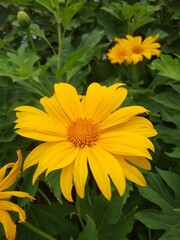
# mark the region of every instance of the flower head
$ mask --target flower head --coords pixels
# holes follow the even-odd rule
[[[17,205],[7,200],[13,196],[19,197],[24,198],[22,197],[27,197],[32,200],[33,200],[33,196],[32,198],[28,193],[19,191],[3,191],[5,190],[12,186],[16,180],[20,172],[21,162],[22,164],[22,159],[21,152],[17,150],[18,159],[16,163],[10,163],[6,165],[0,169],[0,222],[3,226],[5,231],[6,237],[7,240],[15,240],[16,234],[16,226],[12,220],[12,219],[8,211],[13,211],[18,213],[20,221],[18,222],[24,222],[26,218],[24,210]],[[10,168],[11,168],[11,170],[8,175],[6,175],[6,171]]]
[[[113,47],[108,51],[107,56],[111,62],[112,64],[117,63],[121,64],[121,63],[125,62],[128,58],[130,50],[128,48],[126,41],[123,41],[123,39],[119,40],[119,42]]]
[[[72,85],[64,83],[55,84],[55,93],[51,98],[44,97],[39,101],[43,105],[45,112],[29,106],[22,106],[17,108],[16,132],[21,135],[30,138],[43,141],[45,142],[35,148],[27,157],[24,163],[24,170],[38,163],[38,166],[33,177],[33,182],[35,182],[38,176],[44,171],[48,174],[54,170],[61,169],[60,184],[62,192],[66,199],[73,201],[71,193],[74,184],[77,193],[82,199],[84,196],[85,186],[89,170],[90,170],[100,190],[109,201],[111,197],[111,179],[121,196],[124,193],[127,179],[142,186],[146,186],[146,181],[141,173],[134,165],[147,169],[151,168],[149,161],[146,159],[152,159],[148,149],[154,151],[154,146],[148,138],[157,134],[149,120],[137,115],[148,112],[145,108],[140,106],[134,106],[118,108],[126,98],[127,92],[122,83],[118,83],[108,87],[102,86],[97,83],[92,83],[88,88],[85,96],[79,96],[76,90]]]
[[[156,56],[159,57],[160,53],[160,44],[156,42],[155,41],[159,38],[159,34],[158,34],[154,37],[151,36],[143,40],[141,36],[136,36],[134,37],[130,35],[127,35],[126,38],[115,38],[116,44],[112,49],[111,48],[107,54],[107,55],[111,63],[120,63],[120,64],[124,62],[127,64],[134,63],[132,64],[137,64],[137,63],[142,61],[144,57],[150,60],[152,56]],[[118,61],[121,56],[122,61]],[[121,52],[120,50],[116,49],[121,49]]]

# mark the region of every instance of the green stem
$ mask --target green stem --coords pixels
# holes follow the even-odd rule
[[[133,80],[135,84],[135,85],[139,85],[140,83],[140,81],[139,68],[138,64],[134,64],[132,65],[133,71]]]
[[[148,234],[149,240],[151,240],[151,231],[148,227]]]
[[[81,210],[80,205],[80,199],[78,195],[76,193],[76,209],[78,218],[83,229],[84,229],[85,226],[83,221],[82,218]]]
[[[38,55],[34,42],[34,40],[33,40],[31,32],[29,28],[27,30],[27,34],[32,48],[33,52],[37,55]],[[40,66],[40,62],[38,59],[37,64],[38,62],[38,66]]]
[[[43,38],[46,43],[48,44],[52,51],[54,55],[57,55],[53,47],[47,38],[44,36],[44,38]]]
[[[49,205],[52,205],[51,201],[49,199],[44,193],[41,189],[38,188],[38,191],[43,197],[47,202]]]
[[[55,238],[44,232],[40,230],[31,224],[32,223],[26,222],[22,222],[23,225],[28,228],[32,231],[45,238],[45,239],[52,240],[57,240]]]

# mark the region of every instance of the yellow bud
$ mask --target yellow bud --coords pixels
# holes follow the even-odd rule
[[[17,15],[17,19],[20,25],[20,26],[24,27],[28,27],[30,24],[30,19],[28,15],[25,11],[19,11]]]

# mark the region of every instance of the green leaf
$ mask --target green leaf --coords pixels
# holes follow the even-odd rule
[[[56,171],[54,171],[50,173],[49,174],[45,179],[47,183],[54,195],[61,204],[62,202],[61,196],[60,181],[60,171],[58,170]]]
[[[170,108],[171,109],[178,110],[178,111],[180,110],[180,106],[179,101],[180,103],[180,98],[179,94],[176,94],[170,91],[165,91],[167,92],[163,92],[155,96],[151,97],[150,98],[159,103],[165,106]]]
[[[71,223],[70,218],[71,211],[72,212],[74,212],[74,207],[69,203],[57,204],[47,205],[30,204],[27,209],[27,218],[29,222],[37,228],[46,233],[54,237],[58,239],[70,239],[72,235],[76,240],[77,238],[78,231],[75,224]],[[35,239],[39,240],[42,238],[41,237],[27,228],[20,226],[21,234],[18,235],[17,240],[21,240],[22,236],[26,236],[26,239],[29,240]]]
[[[163,177],[161,178],[160,176],[154,173],[149,173],[147,177],[146,176],[147,182],[146,188],[138,187],[140,193],[143,197],[151,202],[156,204],[161,210],[155,210],[154,206],[153,209],[144,210],[140,211],[135,214],[135,218],[139,220],[149,228],[154,229],[164,229],[166,234],[172,231],[176,228],[180,221],[180,215],[176,208],[178,208],[180,203],[180,196],[178,188],[179,178],[176,174],[165,171],[158,169],[159,174]]]
[[[161,54],[160,59],[157,59],[152,62],[150,67],[151,67],[152,70],[158,70],[159,74],[168,78],[178,81],[180,81],[180,59],[178,58],[173,58],[169,55],[167,55]]]
[[[69,23],[73,17],[83,6],[87,1],[88,0],[79,0],[78,3],[74,3],[66,7],[65,8],[62,13],[62,23],[65,29],[66,29]]]
[[[156,169],[161,177],[168,186],[173,190],[176,197],[180,202],[180,189],[177,187],[180,182],[180,177],[176,174],[170,171],[165,171],[158,168],[156,168]]]
[[[136,208],[133,211],[126,216],[122,217],[121,218],[118,222],[117,224],[104,224],[99,227],[98,232],[99,240],[125,240],[129,239],[127,237],[128,233],[130,233],[132,229],[134,222],[134,216]]]
[[[55,11],[54,10],[58,5],[58,0],[34,0],[43,6],[44,7],[51,12]]]
[[[71,48],[73,47],[69,45],[69,39],[67,39],[67,43],[68,47],[64,53],[63,58],[64,59],[66,59],[66,61],[63,67],[61,68],[60,73],[61,74],[66,73],[67,75],[67,81],[68,81],[84,66],[89,63],[90,59],[91,60],[95,53],[96,46],[101,39],[103,35],[104,31],[99,29],[94,29],[91,33],[87,34],[84,34],[81,39],[80,43],[77,49]]]
[[[119,2],[121,3],[113,3],[109,5],[106,7],[102,7],[102,9],[109,13],[116,18],[124,22],[124,26],[125,24],[127,27],[126,32],[130,33],[128,34],[133,34],[137,29],[155,20],[151,15],[158,10],[159,10],[160,6],[155,6],[151,5],[146,1],[136,2],[135,4],[131,5],[124,1]]]
[[[179,158],[180,156],[180,147],[175,147],[171,153],[168,153],[166,152],[167,155],[173,158]]]
[[[90,216],[86,215],[87,219],[86,225],[82,232],[80,234],[78,238],[78,240],[96,240],[100,239],[98,237],[98,233],[96,227],[96,226],[93,220]]]
[[[38,56],[29,49],[28,49],[26,44],[24,44],[18,49],[17,53],[8,52],[6,58],[4,59],[0,58],[0,76],[4,76],[12,78],[13,82],[24,80],[35,80],[33,81],[39,82],[39,78],[41,70],[42,69],[36,68],[34,66],[35,62],[36,63],[39,58],[39,56]]]
[[[174,215],[173,212],[168,214],[162,213],[158,211],[152,210],[143,210],[145,211],[140,211],[135,214],[135,218],[137,219],[147,226],[148,228],[153,229],[162,229],[170,231],[170,229],[173,229],[180,220],[180,215]]]

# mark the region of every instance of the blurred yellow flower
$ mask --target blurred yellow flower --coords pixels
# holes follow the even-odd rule
[[[139,106],[133,106],[118,108],[126,98],[127,92],[122,83],[118,83],[108,87],[102,86],[97,83],[92,83],[88,88],[85,96],[80,97],[75,89],[72,85],[64,83],[55,84],[55,93],[51,98],[44,97],[39,101],[43,105],[45,112],[29,106],[22,106],[15,109],[17,111],[16,132],[22,136],[46,142],[36,147],[27,157],[24,163],[24,170],[38,163],[38,166],[33,177],[33,184],[42,172],[46,170],[46,176],[54,170],[61,169],[60,184],[62,192],[66,199],[73,201],[71,192],[74,183],[77,194],[82,198],[84,197],[85,187],[89,169],[90,170],[102,194],[109,200],[111,199],[111,187],[110,178],[121,196],[123,195],[126,187],[125,178],[142,186],[146,186],[146,182],[140,171],[134,165],[147,169],[151,168],[149,161],[146,159],[152,159],[148,149],[154,151],[154,147],[152,143],[148,138],[157,134],[150,121],[138,115],[147,112],[146,108]]]
[[[111,63],[123,63],[130,64],[130,63],[137,64],[137,63],[142,61],[144,57],[150,60],[152,56],[156,56],[159,57],[160,53],[160,44],[156,42],[155,41],[159,38],[159,34],[158,34],[154,37],[151,36],[143,40],[141,36],[137,36],[133,37],[134,36],[127,35],[126,38],[115,38],[116,44],[107,54],[108,58],[111,62]],[[119,60],[120,57],[123,60],[120,62]],[[123,59],[122,57],[122,52],[123,54]],[[120,49],[122,50],[120,52],[119,48]]]
[[[17,150],[18,159],[16,163],[10,163],[6,165],[0,169],[0,222],[3,226],[5,231],[6,237],[7,240],[15,240],[16,236],[16,226],[13,221],[8,211],[13,211],[18,213],[19,215],[20,222],[21,222],[25,221],[26,217],[24,210],[18,206],[19,205],[13,203],[6,199],[10,199],[13,196],[19,197],[24,198],[22,197],[27,197],[32,200],[33,200],[33,196],[32,198],[28,193],[19,191],[3,191],[5,190],[12,186],[15,182],[20,172],[21,162],[22,164],[22,159],[21,152]],[[6,171],[10,168],[11,168],[11,170],[8,175],[6,175]]]
[[[122,63],[127,60],[127,59],[129,55],[129,50],[127,45],[125,41],[121,41],[121,43],[115,44],[115,46],[110,49],[107,54],[108,57],[112,64],[117,63],[121,64]]]

